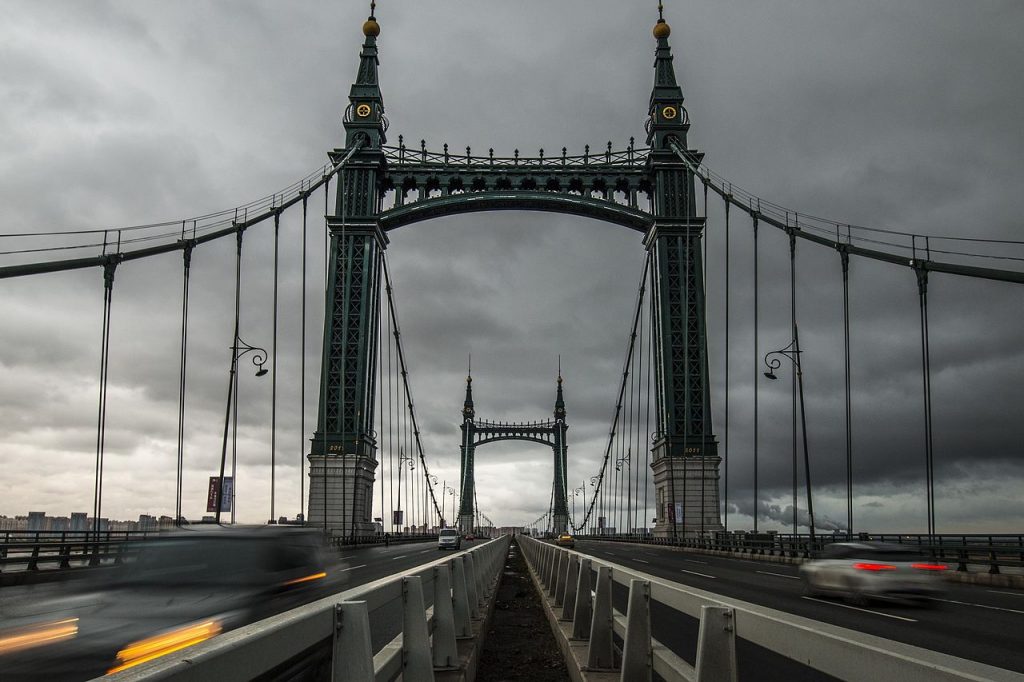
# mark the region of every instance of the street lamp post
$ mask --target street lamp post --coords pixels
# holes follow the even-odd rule
[[[586,499],[585,495],[586,489],[586,482],[584,481],[581,486],[573,489],[573,516],[575,519],[575,497],[581,493],[582,493],[583,497],[583,505],[584,515],[586,515]]]
[[[229,374],[228,391],[222,449],[219,474],[215,516],[216,523],[220,524],[224,490],[224,479],[226,460],[227,442],[236,372],[238,360],[248,353],[253,352],[252,362],[256,369],[256,376],[261,377],[267,374],[268,370],[263,367],[268,358],[266,350],[262,348],[253,346],[245,342],[236,334],[231,351],[232,355]],[[232,492],[233,499],[235,481],[233,476]],[[230,507],[234,512],[234,502],[232,498]]]
[[[794,365],[797,377],[801,418],[808,511],[811,549],[815,546],[815,527],[809,466],[809,455],[807,441],[806,417],[801,362],[801,353],[799,341],[798,328],[794,325],[794,338],[791,344],[782,349],[768,353],[764,359],[765,363],[768,369],[763,375],[772,380],[778,379],[774,373],[781,365],[781,359],[771,356],[782,356],[788,358]],[[794,534],[797,530],[794,525]]]
[[[443,493],[448,495],[452,497],[452,511],[454,517],[455,509],[454,503],[455,501],[454,497],[455,495],[455,489],[444,485]]]

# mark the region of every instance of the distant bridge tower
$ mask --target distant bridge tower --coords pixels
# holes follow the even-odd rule
[[[461,427],[462,437],[461,446],[460,502],[457,523],[460,531],[469,532],[474,528],[475,474],[475,450],[479,445],[502,440],[518,440],[540,443],[551,447],[553,455],[552,523],[554,532],[565,532],[568,528],[567,463],[566,414],[562,385],[563,381],[559,374],[553,420],[530,422],[493,422],[476,420],[472,392],[472,376],[467,377],[466,395],[462,412],[463,419]]]

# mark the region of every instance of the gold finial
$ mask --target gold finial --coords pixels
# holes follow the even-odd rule
[[[663,3],[659,0],[658,6],[659,18],[653,30],[654,37],[659,39],[664,38],[668,38],[671,32],[670,27],[664,19],[663,14]]]
[[[365,36],[370,37],[375,37],[379,35],[380,31],[380,27],[375,18],[375,10],[376,4],[375,0],[371,0],[370,14],[366,22],[364,22],[362,29]]]

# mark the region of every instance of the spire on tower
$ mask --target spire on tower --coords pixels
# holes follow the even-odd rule
[[[673,64],[673,58],[668,40],[672,30],[663,15],[663,6],[660,1],[658,6],[659,18],[652,32],[657,41],[655,65],[655,80],[650,99],[650,117],[648,125],[648,143],[655,149],[665,148],[665,138],[669,135],[675,135],[685,146],[685,133],[689,126],[683,103],[682,91],[676,80]]]
[[[561,375],[560,364],[560,355],[559,357],[556,400],[555,402],[554,417],[556,421],[564,421],[566,416],[565,405],[562,386],[563,384],[563,379]]]
[[[469,372],[467,376],[466,396],[465,397],[463,412],[463,416],[465,420],[471,420],[475,417],[475,413],[472,394],[471,358],[470,355],[469,364]]]
[[[383,100],[379,86],[378,73],[379,62],[376,41],[380,33],[380,26],[375,17],[375,2],[371,2],[370,15],[361,27],[365,38],[360,55],[360,63],[355,81],[351,86],[349,98],[350,104],[345,116],[345,126],[347,134],[346,147],[350,146],[355,136],[362,134],[367,136],[370,147],[378,147],[386,142]]]

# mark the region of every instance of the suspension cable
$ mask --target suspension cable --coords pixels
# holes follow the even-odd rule
[[[389,310],[394,328],[394,334],[397,357],[400,367],[403,385],[411,422],[417,454],[423,469],[424,478],[429,475],[421,441],[420,432],[416,418],[409,380],[407,368],[393,296],[393,290],[386,255],[383,261],[383,270],[385,279]],[[432,489],[430,489],[430,496],[435,512],[440,520],[442,515]]]
[[[933,537],[935,533],[934,494],[934,460],[933,456],[931,386],[930,365],[930,353],[927,290],[928,270],[922,265],[915,269],[917,277],[920,311],[923,394],[923,400],[925,431],[927,525],[929,538]]]
[[[193,247],[189,239],[182,252],[183,256],[183,276],[180,353],[177,449],[175,525],[180,525],[182,518],[183,472],[184,448],[184,430],[187,366],[188,313],[189,309],[189,292],[191,259]],[[181,238],[185,240],[184,225]]]
[[[107,397],[112,301],[112,292],[115,273],[119,260],[116,255],[109,255],[104,266],[104,295],[102,328],[97,431],[96,463],[95,468],[94,485],[93,529],[97,540],[100,536],[100,522],[102,511],[102,501]]]
[[[725,204],[725,319],[724,331],[725,341],[724,366],[725,381],[724,402],[724,432],[723,455],[724,479],[724,490],[723,511],[724,531],[728,533],[728,520],[729,508],[728,504],[729,482],[729,430],[730,400],[730,284],[730,264],[731,260],[730,241],[730,204],[727,200]],[[707,187],[705,183],[705,192]]]
[[[306,353],[307,301],[307,228],[308,192],[303,194],[302,203],[301,277],[302,275],[301,303],[300,378],[300,403],[299,407],[300,421],[300,441],[299,445],[300,467],[300,503],[299,512],[305,520],[306,515],[305,502],[305,465],[306,461],[305,450],[306,443],[305,438]]]
[[[627,381],[629,377],[629,363],[634,350],[636,338],[636,331],[643,305],[647,282],[647,278],[651,263],[652,255],[648,252],[640,282],[627,352],[616,400],[608,441],[597,478],[596,488],[594,497],[582,521],[578,526],[574,523],[572,525],[574,532],[584,528],[593,511],[596,502],[602,491],[602,487],[614,446],[616,437],[616,432],[622,408],[623,399]]]
[[[274,215],[274,235],[273,320],[271,370],[272,377],[271,382],[271,472],[270,523],[276,523],[275,506],[276,482],[276,440],[277,394],[277,369],[278,324],[279,308],[278,304],[279,276],[279,248],[280,210]]]
[[[721,180],[716,184],[716,178],[707,167],[695,161],[674,138],[669,138],[669,145],[691,172],[709,183],[709,187],[725,200],[754,217],[785,232],[791,229],[784,217],[791,213],[780,207],[772,209],[770,216],[767,208],[763,208],[760,199],[745,192],[739,197],[733,195],[734,188],[731,184]],[[911,252],[908,256],[855,245],[851,230],[858,229],[880,232],[876,229],[847,225],[847,240],[845,244],[850,254],[899,265],[913,267],[918,260],[914,251],[916,242],[921,236],[910,233],[886,232],[911,238],[911,245],[890,243],[863,237],[856,238],[858,242],[889,246]],[[930,259],[927,263],[928,270],[970,277],[1015,283],[1024,283],[1024,272],[958,264]],[[797,231],[796,236],[833,249],[838,249],[842,244],[834,239],[832,228],[836,223],[804,214],[797,215],[827,223],[829,229],[807,225]],[[1024,262],[1024,257],[993,255],[945,250],[931,249],[929,253],[978,258]],[[958,237],[925,237],[923,238],[1003,244],[1016,244],[1023,243],[1007,240],[987,240]],[[764,207],[773,207],[776,205],[765,202]]]
[[[852,433],[851,404],[851,375],[849,309],[849,254],[844,248],[840,252],[842,270],[843,298],[844,367],[845,418],[846,473],[847,513],[847,531],[850,535],[854,532],[853,515]]]

